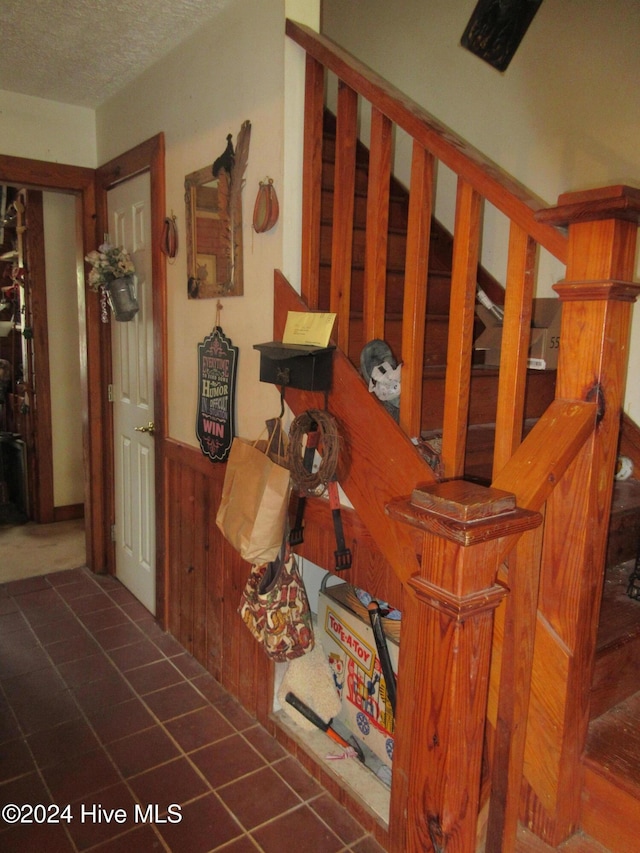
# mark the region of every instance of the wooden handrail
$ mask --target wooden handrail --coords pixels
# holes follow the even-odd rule
[[[286,34],[316,60],[375,106],[379,111],[405,131],[444,164],[456,173],[499,210],[522,227],[542,246],[562,262],[566,262],[567,239],[562,232],[535,219],[533,214],[547,206],[491,161],[440,122],[423,108],[332,41],[303,25],[288,19],[286,23]]]
[[[420,107],[332,41],[288,20],[286,34],[307,52],[303,187],[302,303],[276,277],[277,335],[287,308],[304,303],[312,310],[319,307],[323,92],[327,70],[339,78],[330,306],[339,315],[337,366],[332,403],[353,452],[352,467],[340,482],[404,587],[403,626],[398,725],[389,839],[394,853],[427,849],[471,852],[475,778],[465,778],[479,767],[478,743],[465,758],[471,732],[482,731],[482,686],[487,680],[492,617],[487,611],[505,591],[492,585],[499,565],[509,560],[510,584],[502,646],[505,678],[500,698],[493,785],[497,795],[490,821],[490,849],[512,851],[521,783],[527,819],[546,839],[558,844],[577,824],[580,790],[574,784],[588,716],[588,684],[606,534],[632,303],[640,289],[632,285],[640,206],[640,192],[623,186],[563,196],[551,211],[518,183]],[[475,304],[484,204],[488,203],[508,218],[509,235],[492,487],[515,495],[520,516],[545,514],[544,532],[530,532],[499,511],[486,527],[471,525],[469,541],[460,540],[456,518],[428,528],[420,543],[402,527],[417,524],[416,510],[404,496],[432,471],[402,435],[419,436],[431,227],[437,162],[455,172],[457,188],[441,458],[447,480],[463,477],[467,447]],[[365,341],[385,337],[387,271],[392,132],[394,123],[413,139],[402,324],[403,387],[399,428],[371,398],[348,365],[350,272],[358,95],[371,104],[371,119],[362,328]],[[562,303],[562,335],[555,400],[522,442],[527,363],[538,245],[567,266],[564,282],[555,286]],[[529,742],[548,753],[550,771],[523,778],[524,732]],[[537,692],[550,648],[555,658],[552,716]],[[309,394],[293,392],[293,409],[310,405]],[[529,688],[536,700],[536,714],[527,718]]]

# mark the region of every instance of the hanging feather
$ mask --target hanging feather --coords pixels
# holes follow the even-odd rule
[[[251,127],[250,121],[246,120],[242,125],[237,137],[233,167],[231,171],[231,180],[230,193],[231,209],[236,210],[245,181],[244,176],[248,162]]]
[[[247,119],[242,125],[236,139],[235,154],[229,189],[229,205],[231,252],[231,273],[230,282],[234,285],[236,281],[241,280],[243,259],[242,246],[242,192],[245,182],[244,174],[247,168],[251,130],[251,123]]]
[[[217,189],[218,195],[219,241],[224,244],[224,259],[226,263],[226,268],[222,268],[221,263],[222,257],[218,255],[218,265],[216,286],[224,291],[229,290],[233,282],[234,258],[232,233],[233,229],[230,202],[230,177],[226,170],[221,170],[218,175],[218,184]]]

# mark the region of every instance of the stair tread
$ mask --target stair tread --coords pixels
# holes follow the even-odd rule
[[[640,510],[640,480],[632,479],[621,481],[615,481],[614,485],[611,510],[612,514],[626,513],[636,510]]]
[[[640,798],[640,691],[591,722],[588,735],[584,759],[589,766],[608,778],[613,779],[630,793]]]
[[[632,599],[626,594],[629,579],[635,561],[628,561],[617,566],[608,568],[605,577],[596,647],[596,653],[599,654],[640,638],[640,601]]]

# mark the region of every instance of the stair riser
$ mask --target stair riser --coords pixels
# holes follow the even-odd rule
[[[450,296],[450,273],[430,272],[427,285],[427,314],[448,316]],[[387,276],[386,299],[386,314],[391,315],[401,315],[403,311],[404,277],[403,273],[389,272]],[[357,313],[361,313],[363,309],[364,275],[364,268],[353,268],[351,278],[351,311]],[[321,265],[319,284],[320,291],[319,300],[319,307],[323,310],[328,310],[329,304],[331,277],[331,264]]]
[[[391,198],[389,205],[389,226],[393,229],[401,230],[407,227],[408,208],[406,199]],[[354,223],[357,227],[364,228],[366,224],[367,201],[365,192],[356,194],[354,201]],[[332,187],[323,188],[322,197],[321,217],[323,222],[331,223],[333,219],[333,210],[334,196]]]
[[[610,649],[596,655],[593,680],[590,701],[590,719],[596,719],[610,709],[631,696],[640,691],[640,668],[637,663],[640,659],[640,637],[638,636],[626,642],[622,643],[616,648]]]
[[[586,767],[584,773],[584,783],[582,799],[582,829],[607,849],[616,853],[638,853],[640,838],[640,790],[634,795],[630,792],[622,789],[591,767]]]

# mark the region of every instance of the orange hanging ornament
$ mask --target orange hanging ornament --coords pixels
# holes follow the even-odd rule
[[[267,178],[259,183],[259,188],[254,208],[253,221],[253,228],[258,233],[263,233],[269,230],[276,224],[279,214],[279,205],[272,178]]]

